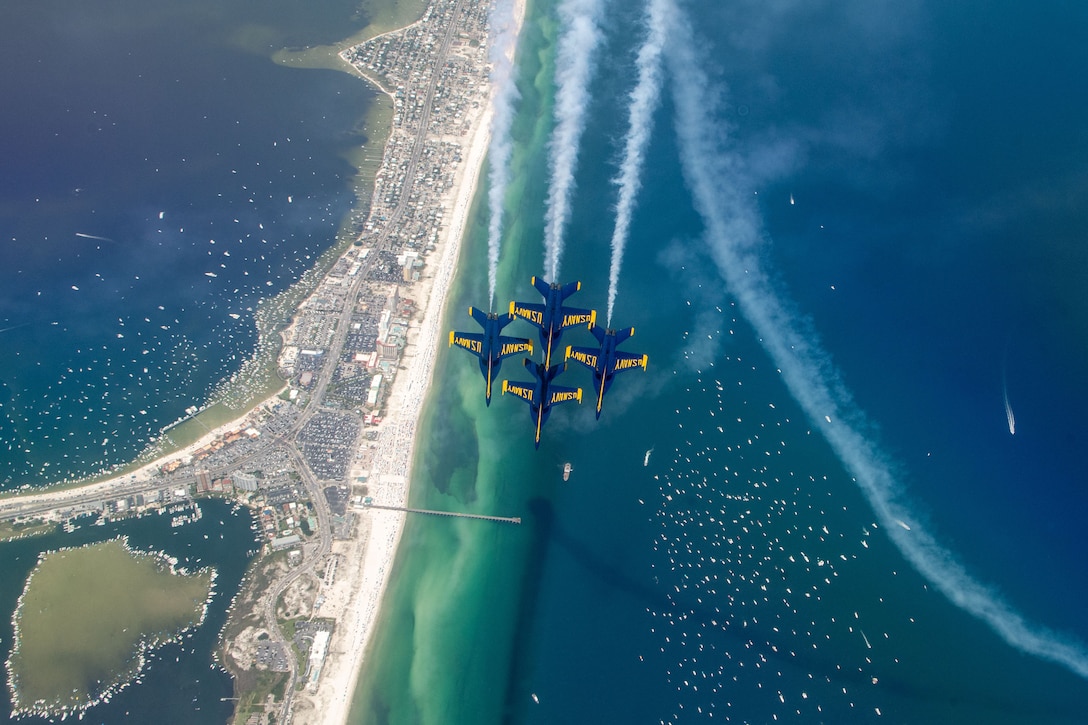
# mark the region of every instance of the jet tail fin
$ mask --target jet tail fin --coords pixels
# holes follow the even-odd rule
[[[469,315],[482,327],[486,329],[487,323],[487,314],[478,308],[470,306],[469,309]]]
[[[535,362],[530,358],[523,358],[523,365],[529,370],[533,377],[539,380],[543,380],[545,375],[547,375],[549,371],[545,370],[543,364]]]
[[[541,278],[534,276],[531,279],[531,283],[541,296],[546,299],[550,292],[550,284]]]
[[[633,336],[635,330],[634,326],[629,328],[621,329],[615,331],[616,340],[616,344],[618,345],[632,336]]]
[[[543,365],[538,365],[537,370],[538,378],[542,373],[549,382],[559,375],[558,374],[566,370],[567,364],[564,362],[552,366],[545,371],[543,369]]]
[[[560,298],[565,299],[576,292],[580,290],[580,281],[575,281],[562,286],[560,293]]]

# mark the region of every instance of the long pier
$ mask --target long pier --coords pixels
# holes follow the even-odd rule
[[[474,519],[505,523],[517,524],[521,524],[521,517],[506,517],[460,512],[420,509],[407,507],[383,505],[372,503],[364,503],[362,507],[367,508],[406,512],[408,513],[425,514],[438,516],[455,517]]]

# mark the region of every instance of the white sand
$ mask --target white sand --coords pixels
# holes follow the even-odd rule
[[[368,480],[368,492],[376,504],[406,505],[417,424],[433,371],[446,297],[454,274],[470,205],[474,196],[490,141],[491,110],[489,104],[482,104],[468,134],[469,145],[453,185],[446,233],[424,271],[427,276],[412,293],[425,310],[418,330],[413,324],[401,363],[406,368],[397,375],[391,388]],[[379,606],[389,579],[406,514],[382,510],[360,511],[361,522],[352,541],[334,542],[333,554],[339,557],[333,584],[321,587],[322,601],[314,614],[323,617],[335,617],[337,621],[316,693],[300,688],[295,693],[294,722],[346,723],[371,634],[378,620]],[[164,462],[185,457],[242,424],[244,417],[220,427],[185,449],[136,471],[136,480],[147,480]],[[515,22],[519,31],[525,15],[525,0],[515,0]],[[116,491],[119,482],[130,479],[131,473],[93,486]],[[40,496],[62,501],[67,492],[51,492]],[[89,486],[71,491],[71,496],[87,494]]]
[[[449,226],[429,285],[422,322],[413,341],[411,330],[402,363],[407,369],[398,374],[391,389],[381,433],[368,480],[368,490],[375,503],[402,506],[406,504],[416,427],[433,371],[435,356],[439,345],[445,298],[454,274],[469,210],[489,144],[490,111],[485,109],[473,123],[470,145],[454,184],[454,202]],[[360,514],[369,519],[369,529],[360,573],[341,614],[314,702],[314,722],[346,723],[370,636],[377,621],[379,604],[388,582],[405,516],[401,512],[373,510]],[[296,721],[310,721],[310,707],[296,708]],[[358,561],[342,561],[338,569],[358,568]]]
[[[410,337],[403,364],[408,368],[395,379],[386,408],[391,413],[385,420],[369,478],[369,493],[377,504],[406,505],[416,428],[425,395],[432,378],[435,355],[440,343],[440,325],[450,284],[454,274],[468,214],[489,145],[492,111],[487,103],[473,123],[468,150],[454,184],[452,215],[447,216],[450,222],[426,299],[423,320],[414,341]],[[376,510],[364,513],[370,524],[361,568],[352,560],[341,561],[337,571],[349,568],[358,573],[338,624],[316,697],[296,710],[296,722],[346,723],[371,636],[378,619],[380,603],[388,583],[405,517],[404,513]],[[525,15],[525,0],[515,0],[515,22],[519,31]],[[339,599],[336,586],[328,593]]]
[[[18,505],[32,505],[47,502],[58,507],[63,507],[66,503],[90,497],[104,496],[113,496],[122,497],[128,494],[126,484],[138,484],[142,487],[156,476],[162,466],[172,461],[191,459],[196,452],[228,434],[248,427],[248,423],[263,407],[266,403],[276,400],[273,396],[239,417],[212,430],[193,443],[185,447],[151,462],[135,470],[114,476],[97,483],[78,486],[69,489],[49,491],[33,494],[21,494],[16,498],[0,499],[0,511]],[[163,478],[163,488],[170,484]]]

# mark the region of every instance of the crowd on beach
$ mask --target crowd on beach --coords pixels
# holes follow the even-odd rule
[[[382,397],[383,420],[367,426],[357,437],[353,473],[366,462],[367,493],[377,505],[403,507],[407,502],[417,426],[441,341],[440,326],[446,295],[456,270],[461,239],[489,143],[491,111],[486,102],[486,18],[488,4],[474,0],[434,0],[419,22],[348,51],[341,56],[348,61],[388,57],[388,48],[411,49],[411,65],[398,64],[403,92],[391,89],[398,110],[382,168],[365,234],[375,235],[399,197],[407,195],[413,200],[410,224],[439,232],[423,240],[417,274],[405,274],[403,281],[421,312],[408,322],[391,386]],[[397,510],[355,510],[359,522],[351,540],[334,542],[331,554],[340,558],[335,581],[323,584],[318,611],[337,620],[317,691],[295,691],[294,721],[345,722],[370,634],[374,631],[406,514]],[[440,185],[436,166],[421,167],[411,179],[396,176],[412,154],[437,144],[444,148]],[[241,419],[216,430],[170,458],[186,459],[241,423]],[[125,476],[124,483],[135,486],[161,477],[163,459]],[[345,292],[360,254],[353,252],[353,262],[335,267]],[[104,493],[115,489],[119,479],[100,483]],[[429,115],[419,113],[420,103],[430,103],[435,111]],[[395,75],[391,65],[380,79],[388,83]],[[428,87],[439,92],[426,99],[421,89]],[[265,406],[280,402],[273,398]]]
[[[373,449],[368,478],[368,493],[375,503],[391,506],[406,506],[418,420],[433,373],[446,294],[456,269],[460,243],[489,141],[490,112],[486,104],[465,104],[456,123],[461,124],[468,146],[463,150],[452,187],[444,195],[448,224],[434,254],[430,255],[427,273],[418,292],[412,292],[424,312],[417,332],[405,349],[401,361],[402,369],[386,401],[386,415]],[[369,638],[377,624],[379,607],[387,584],[406,514],[402,512],[370,509],[366,526],[366,541],[361,568],[357,567],[357,580],[343,609],[333,653],[313,703],[325,722],[345,722]]]

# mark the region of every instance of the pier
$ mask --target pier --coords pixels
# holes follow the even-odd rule
[[[456,517],[515,524],[521,524],[521,517],[507,517],[459,512],[421,509],[407,507],[383,505],[372,503],[363,503],[364,508],[378,509],[439,516]]]

